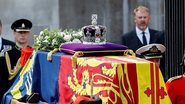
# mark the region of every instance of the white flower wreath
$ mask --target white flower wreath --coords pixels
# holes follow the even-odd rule
[[[41,31],[39,35],[35,35],[36,37],[35,36],[33,47],[35,50],[50,51],[56,48],[59,48],[60,44],[65,43],[81,43],[82,41],[82,37],[83,37],[82,33],[80,29],[76,30],[72,29],[66,29],[63,31],[62,31],[58,29],[53,30],[49,31],[48,29],[45,29]]]

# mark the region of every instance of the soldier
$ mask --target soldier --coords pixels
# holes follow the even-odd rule
[[[4,52],[4,57],[2,57],[0,61],[2,61],[1,64],[2,64],[1,67],[2,69],[0,70],[5,72],[1,73],[3,72],[0,73],[3,77],[2,76],[2,80],[0,84],[0,88],[1,90],[0,95],[1,99],[0,97],[1,100],[4,94],[11,86],[13,84],[14,78],[17,74],[19,70],[21,67],[20,60],[21,52],[22,48],[29,47],[28,43],[30,32],[31,26],[32,28],[32,24],[29,20],[23,19],[18,19],[20,20],[16,20],[11,26],[11,27],[14,32],[13,31],[15,38],[16,44],[12,47]]]
[[[12,31],[13,29],[13,35],[14,33],[16,43],[15,47],[12,48],[12,50],[6,52],[5,55],[7,66],[9,73],[9,80],[12,80],[15,76],[20,68],[21,67],[19,63],[20,63],[20,59],[19,59],[21,55],[21,52],[22,48],[30,47],[31,48],[29,45],[29,41],[30,31],[32,27],[32,22],[26,19],[18,19],[20,20],[16,20],[11,26]]]
[[[166,83],[166,85],[169,97],[170,97],[172,104],[185,104],[185,88],[184,90],[185,86],[185,76],[184,74],[182,75],[176,76],[169,79]],[[184,55],[182,65],[184,68],[185,64],[185,52]]]
[[[6,52],[5,55],[7,66],[9,73],[9,78],[8,78],[11,84],[14,80],[15,77],[19,71],[20,68],[23,67],[22,62],[22,58],[25,58],[25,56],[22,57],[23,53],[26,53],[23,51],[27,51],[29,54],[29,56],[31,52],[32,53],[33,50],[34,49],[29,46],[29,41],[30,31],[32,27],[32,22],[26,19],[18,19],[20,20],[16,20],[11,26],[12,31],[13,29],[13,35],[14,33],[16,43],[15,47],[12,48],[12,50]],[[22,98],[18,99],[12,99],[12,102],[16,104],[20,104],[22,102],[26,102],[33,103],[38,102],[40,98],[39,97],[38,93],[34,93],[30,95],[24,95]],[[28,58],[26,55],[26,60]],[[29,50],[30,52],[28,52]]]

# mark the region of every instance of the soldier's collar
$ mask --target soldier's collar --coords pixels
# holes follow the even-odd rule
[[[15,48],[21,51],[23,47],[18,43],[16,42]],[[33,48],[31,46],[27,45],[26,47]]]
[[[15,48],[21,51],[22,50],[22,46],[20,44],[16,43]]]

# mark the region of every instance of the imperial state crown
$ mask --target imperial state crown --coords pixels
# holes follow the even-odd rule
[[[101,25],[97,25],[97,14],[92,14],[92,18],[91,16],[92,22],[91,21],[92,25],[90,25],[82,27],[83,39],[83,44],[105,44],[106,42],[106,27]]]

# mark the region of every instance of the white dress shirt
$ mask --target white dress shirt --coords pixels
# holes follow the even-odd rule
[[[142,43],[143,43],[142,36],[143,36],[142,32],[144,31],[141,31],[137,26],[136,28],[136,32],[137,36],[141,42]],[[147,44],[149,44],[150,39],[150,35],[148,27],[147,27],[144,32],[145,32],[146,40],[147,40]]]

